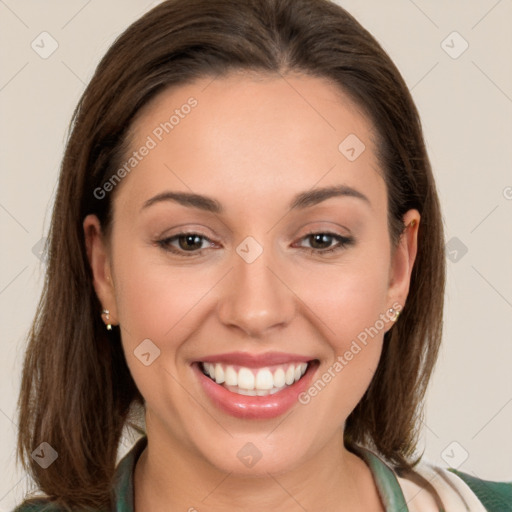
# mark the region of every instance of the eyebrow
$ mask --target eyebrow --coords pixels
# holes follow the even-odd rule
[[[328,199],[335,197],[351,197],[359,199],[371,206],[370,200],[364,194],[353,188],[345,185],[333,186],[313,189],[297,194],[292,200],[289,205],[289,210],[301,210],[318,204]],[[171,201],[175,202],[184,206],[194,208],[217,214],[223,213],[224,209],[218,201],[210,197],[193,193],[167,191],[154,196],[146,201],[141,209],[145,209],[157,203]]]
[[[344,185],[338,185],[340,186],[335,186],[313,189],[300,193],[294,197],[290,204],[290,210],[304,209],[320,203],[328,199],[335,197],[351,197],[359,199],[371,206],[370,200],[361,192],[351,187]]]

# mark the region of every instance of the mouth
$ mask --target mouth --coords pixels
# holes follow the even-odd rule
[[[193,363],[192,367],[206,396],[214,406],[224,413],[244,419],[269,419],[283,414],[297,403],[299,394],[308,388],[319,365],[319,360],[296,355],[277,353],[255,356],[244,353],[233,353],[216,356],[212,356]]]
[[[300,362],[254,368],[216,363],[201,362],[200,367],[204,375],[210,378],[217,384],[234,393],[247,396],[265,396],[274,394],[279,392],[299,381],[306,373],[309,363],[304,362]]]

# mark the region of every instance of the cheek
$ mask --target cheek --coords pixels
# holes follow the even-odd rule
[[[302,403],[309,404],[312,399],[318,408],[327,407],[337,413],[329,415],[329,422],[334,426],[343,422],[360,400],[368,387],[378,366],[382,348],[383,336],[391,326],[386,314],[387,309],[388,271],[389,261],[384,258],[362,258],[343,266],[327,266],[315,272],[310,272],[307,281],[303,281],[299,294],[304,303],[319,317],[315,325],[322,330],[323,336],[328,345],[329,355],[319,368],[314,385],[305,393]],[[323,398],[317,401],[315,397],[321,393]]]
[[[307,279],[302,278],[302,286],[298,293],[301,298],[318,316],[324,325],[324,334],[336,350],[345,350],[346,343],[377,324],[377,328],[384,333],[380,315],[385,314],[387,307],[388,275],[388,264],[384,259],[361,258],[345,265],[328,266],[309,272]]]
[[[201,325],[202,300],[218,279],[211,271],[172,266],[164,262],[160,254],[155,257],[156,251],[132,247],[127,251],[118,250],[117,254],[130,255],[118,257],[115,261],[116,299],[119,322],[121,326],[122,340],[128,366],[137,386],[151,408],[156,411],[171,410],[176,418],[180,411],[192,408],[188,395],[184,394],[179,382],[191,377],[186,372],[190,369],[179,362],[181,347]],[[151,361],[156,353],[158,357],[147,366],[138,357],[149,350]],[[153,344],[147,344],[147,339]],[[144,346],[144,352],[139,348]]]
[[[119,260],[116,267],[116,275],[119,285],[116,289],[116,299],[118,310],[119,321],[129,335],[157,340],[165,340],[167,344],[181,331],[194,311],[199,311],[201,299],[215,285],[215,276],[211,269],[172,268],[160,260],[156,262],[141,250],[135,250],[128,261]]]

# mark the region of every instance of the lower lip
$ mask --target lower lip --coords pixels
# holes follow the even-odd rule
[[[298,396],[308,388],[313,377],[317,365],[313,362],[309,362],[307,371],[300,380],[278,392],[270,395],[262,396],[247,396],[232,392],[220,385],[204,374],[197,363],[192,365],[206,394],[217,407],[229,414],[236,417],[246,419],[268,419],[277,417],[288,411],[294,404],[298,402]]]

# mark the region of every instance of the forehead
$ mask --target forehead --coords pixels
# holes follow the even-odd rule
[[[385,193],[375,149],[373,127],[362,112],[340,88],[325,79],[304,75],[264,75],[252,73],[233,73],[225,77],[208,77],[186,85],[168,89],[158,95],[139,113],[132,126],[131,151],[148,147],[122,186],[143,196],[159,193],[163,187],[201,193],[207,191],[239,198],[275,194],[277,199],[311,187],[342,184],[366,189],[368,195]]]

